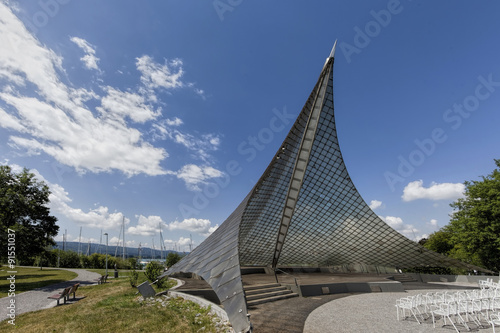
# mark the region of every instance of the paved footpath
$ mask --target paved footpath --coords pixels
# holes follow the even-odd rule
[[[95,280],[101,276],[100,274],[88,271],[84,269],[65,269],[79,274],[76,278],[63,282],[47,286],[18,294],[15,295],[16,316],[26,312],[30,312],[52,307],[58,304],[56,300],[49,299],[46,297],[56,294],[64,289],[80,282],[80,286],[86,285],[95,284]],[[9,297],[0,298],[0,321],[7,319],[8,310],[7,306],[9,306],[11,298]],[[78,301],[78,290],[75,297]],[[62,299],[59,303],[63,303]]]

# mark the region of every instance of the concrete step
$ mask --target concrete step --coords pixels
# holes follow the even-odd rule
[[[250,306],[254,306],[260,304],[269,302],[273,302],[275,301],[300,296],[296,293],[290,293],[286,294],[280,295],[264,298],[258,299],[257,300],[247,301],[247,305],[250,307]]]
[[[269,284],[261,284],[244,286],[245,293],[246,292],[251,290],[262,289],[277,287],[281,287],[281,284],[277,283],[273,283]]]
[[[277,291],[287,290],[287,288],[282,286],[275,286],[277,287],[273,287],[263,288],[259,289],[245,290],[245,294],[248,296],[249,295],[253,295],[266,293],[270,292]]]
[[[292,291],[283,287],[283,289],[269,292],[265,293],[262,293],[251,295],[246,294],[248,295],[246,297],[247,301],[251,301],[259,299],[263,299],[275,296],[282,295],[290,294],[293,292]]]
[[[396,274],[398,275],[394,275],[394,280],[400,282],[417,282],[417,280],[410,276],[403,274]]]

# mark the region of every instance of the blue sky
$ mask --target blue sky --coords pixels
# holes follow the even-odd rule
[[[139,2],[117,1],[40,0],[27,2],[0,1],[0,163],[31,170],[51,186],[51,212],[59,219],[61,241],[65,229],[69,240],[78,240],[81,226],[83,242],[99,242],[101,231],[109,233],[109,243],[117,244],[124,217],[127,246],[158,246],[160,224],[167,249],[189,250],[190,235],[195,246],[220,225],[239,204],[263,172],[303,106],[336,39],[338,40],[334,72],[335,108],[339,141],[347,167],[361,195],[389,225],[412,239],[418,239],[449,223],[450,203],[462,195],[464,180],[476,180],[494,170],[494,158],[499,158],[500,46],[498,42],[500,3],[493,1],[353,1],[278,1],[272,2],[239,0]]]

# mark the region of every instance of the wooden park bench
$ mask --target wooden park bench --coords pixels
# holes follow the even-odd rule
[[[107,282],[108,275],[102,275],[101,277],[95,280],[97,283],[98,284],[102,284]]]
[[[70,289],[71,291],[72,287],[66,287],[62,292],[48,297],[50,299],[56,299],[57,301],[57,305],[59,305],[59,301],[60,299],[64,299],[64,304],[66,304],[67,297],[69,297]]]
[[[77,299],[76,298],[76,292],[80,284],[81,283],[76,283],[78,284],[73,285],[67,295],[67,300],[69,300],[71,294],[73,294],[73,300]]]

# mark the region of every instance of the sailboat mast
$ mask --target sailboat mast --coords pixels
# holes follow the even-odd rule
[[[162,233],[161,223],[159,223],[160,235],[160,259],[162,262],[163,258],[163,248],[164,242],[163,238]]]
[[[123,261],[125,261],[125,255],[126,257],[125,253],[126,249],[125,251],[125,217],[123,216],[122,224],[123,234],[123,246],[122,250],[123,248],[122,257]]]
[[[83,254],[80,252],[82,251],[81,248],[81,239],[82,227],[80,227],[79,240],[78,251],[78,255],[79,255]]]
[[[118,238],[117,245],[115,247],[115,257],[117,256],[117,252],[120,244],[122,231],[122,227],[121,227],[119,235],[119,240]]]
[[[156,254],[155,253],[154,238],[152,238],[152,254],[153,252],[152,257],[152,259],[154,259]]]

